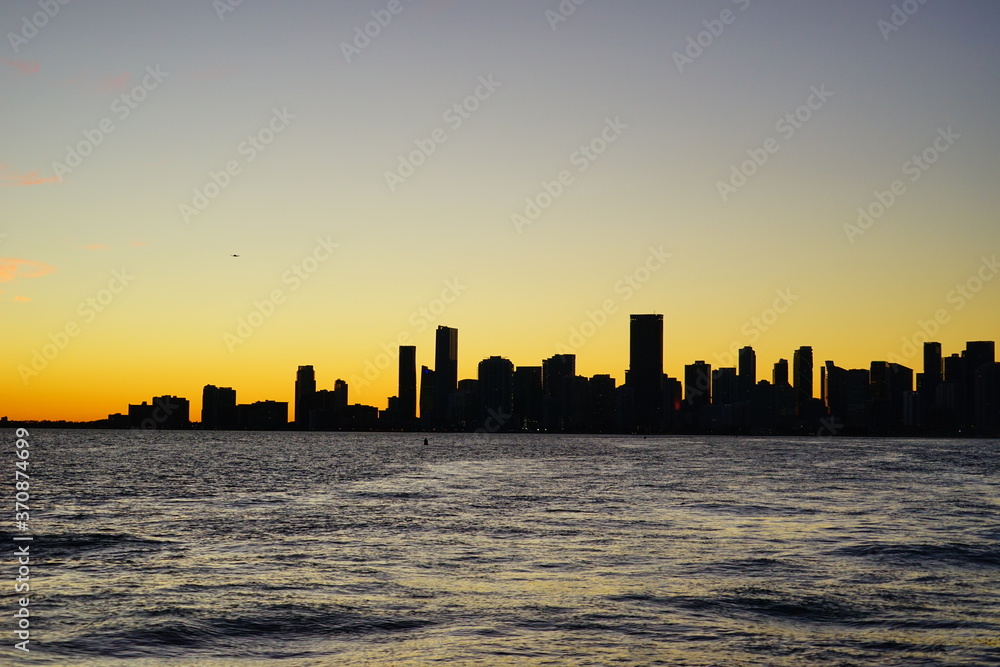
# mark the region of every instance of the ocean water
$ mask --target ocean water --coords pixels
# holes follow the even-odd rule
[[[31,653],[14,652],[13,587],[5,584],[2,663],[61,665],[889,665],[1000,665],[1000,445],[998,441],[463,435],[405,434],[234,433],[38,430],[31,433],[32,516]],[[9,432],[1,464],[13,470]],[[2,542],[11,545],[11,522],[5,519]],[[5,558],[9,580],[17,567]]]

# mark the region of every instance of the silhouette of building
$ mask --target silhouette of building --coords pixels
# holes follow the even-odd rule
[[[803,346],[794,352],[793,359],[793,385],[796,397],[796,415],[806,416],[809,404],[814,395],[813,382],[813,351],[811,346]]]
[[[993,362],[980,365],[976,371],[974,417],[975,415],[975,434],[984,437],[1000,437],[1000,363]]]
[[[514,373],[513,392],[514,423],[517,429],[531,432],[538,431],[542,426],[544,397],[541,366],[522,366],[515,369]]]
[[[785,359],[779,359],[779,361],[774,364],[772,375],[772,384],[776,386],[786,385],[790,386],[789,379],[789,372],[788,361]]]
[[[572,431],[574,427],[573,416],[575,366],[576,358],[574,354],[558,354],[542,361],[543,402],[543,423],[546,430],[556,432]]]
[[[436,333],[434,380],[435,392],[433,408],[433,419],[435,428],[449,428],[449,406],[452,401],[452,395],[457,390],[458,376],[458,330],[444,326],[438,326]]]
[[[305,430],[309,429],[309,416],[312,409],[316,390],[316,383],[313,366],[298,366],[295,385],[295,410],[294,421],[296,429]]]
[[[429,430],[434,430],[436,392],[435,381],[435,371],[422,365],[420,375],[419,401],[420,413],[420,422],[423,428]]]
[[[201,417],[201,428],[226,430],[236,428],[237,424],[236,403],[236,390],[226,387],[222,388],[207,384],[203,389]]]
[[[479,399],[478,420],[481,428],[485,428],[491,432],[502,430],[509,430],[513,429],[514,367],[510,361],[498,356],[492,356],[478,363],[478,387]]]
[[[658,314],[631,314],[630,319],[630,363],[626,383],[632,388],[635,417],[635,426],[638,432],[660,432],[663,427],[663,316]]]
[[[701,359],[685,366],[684,395],[686,407],[697,410],[710,404],[712,385],[711,381],[712,375],[712,366]]]
[[[965,386],[962,397],[965,407],[963,411],[963,425],[975,432],[978,427],[976,407],[979,402],[977,386],[977,380],[980,368],[992,364],[996,361],[995,354],[995,343],[991,341],[975,341],[966,343],[966,348],[963,352],[963,357],[965,361]]]
[[[412,425],[416,418],[417,401],[416,350],[416,346],[399,346],[398,394],[397,411],[400,424],[405,426]]]
[[[260,401],[250,404],[237,405],[237,427],[242,430],[259,431],[285,430],[288,426],[289,403],[285,402],[267,401]]]
[[[176,430],[187,429],[191,427],[189,416],[190,412],[188,399],[166,395],[153,398],[150,404],[145,402],[139,405],[128,405],[128,420],[129,428],[151,430]]]
[[[757,373],[756,354],[751,346],[745,346],[739,350],[738,357],[738,400],[742,402],[747,402],[751,400],[753,391],[757,383]]]

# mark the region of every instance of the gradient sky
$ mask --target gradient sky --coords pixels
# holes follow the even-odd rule
[[[621,383],[628,360],[628,313],[664,313],[666,372],[676,377],[695,359],[731,366],[730,348],[753,344],[761,378],[800,344],[848,369],[890,358],[920,370],[920,360],[904,344],[938,313],[945,354],[961,351],[966,341],[1000,339],[1000,279],[988,261],[1000,251],[998,160],[1000,153],[1000,4],[990,0],[897,3],[895,31],[890,0],[586,1],[558,23],[559,1],[402,0],[388,24],[348,61],[343,45],[392,2],[246,1],[220,14],[224,0],[70,2],[44,18],[39,3],[15,0],[0,6],[3,123],[0,130],[0,311],[4,327],[0,361],[0,414],[15,419],[97,419],[162,393],[188,397],[197,418],[203,384],[236,387],[239,402],[291,400],[296,366],[314,364],[321,389],[341,378],[351,383],[350,401],[385,407],[397,375],[378,355],[404,335],[418,347],[418,363],[433,366],[433,329],[440,324],[459,328],[460,377],[475,377],[478,360],[496,354],[529,366],[559,351],[576,353],[579,374],[611,373]],[[444,140],[405,181],[390,189],[385,175],[436,131]],[[512,219],[564,172],[568,185],[532,223],[518,228]],[[718,184],[767,145],[775,152],[725,201]],[[846,229],[895,182],[901,195],[861,234]],[[227,163],[236,174],[197,215],[182,211]],[[278,289],[283,301],[237,345],[238,323]],[[833,93],[794,128],[778,122],[807,103],[814,89]],[[619,125],[605,151],[591,162],[576,151],[600,137],[610,121]],[[608,301],[616,311],[604,325],[571,335]],[[776,319],[767,313],[781,290],[795,297]],[[924,171],[906,164],[929,149],[937,161]],[[87,155],[66,171],[68,148],[82,144]],[[690,38],[708,45],[679,68]],[[465,119],[446,112],[478,92]],[[671,257],[647,273],[651,247]],[[451,282],[460,294],[448,304],[434,303]],[[261,151],[243,142],[263,132]],[[972,280],[970,298],[952,291]],[[330,256],[317,239],[339,245]]]

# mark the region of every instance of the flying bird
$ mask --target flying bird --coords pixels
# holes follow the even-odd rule
[[[233,254],[232,257],[240,257],[240,255],[238,254]]]

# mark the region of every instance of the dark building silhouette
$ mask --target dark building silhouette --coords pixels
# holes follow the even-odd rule
[[[313,366],[298,366],[295,384],[295,410],[294,419],[295,427],[300,430],[307,430],[309,426],[310,412],[313,408],[313,404],[316,390],[316,383]]]
[[[632,388],[636,427],[639,432],[660,432],[663,427],[663,316],[656,314],[632,314],[630,318],[630,363],[626,383]]]
[[[258,431],[285,430],[288,426],[289,403],[285,402],[265,401],[260,401],[250,404],[237,405],[237,427],[242,430]]]
[[[774,364],[772,375],[772,384],[776,386],[786,385],[790,385],[789,378],[789,370],[788,361],[785,359],[779,359],[779,361]]]
[[[458,330],[444,326],[439,326],[436,331],[434,386],[433,422],[435,428],[449,428],[449,415],[452,396],[457,389],[458,377]]]
[[[514,366],[510,361],[498,356],[492,356],[478,363],[478,391],[479,395],[478,416],[480,427],[490,432],[513,430],[514,424],[513,420],[514,408]]]
[[[975,434],[984,437],[1000,437],[1000,363],[993,362],[984,364],[978,367],[976,371],[974,416],[975,420]]]
[[[167,395],[153,398],[150,404],[145,402],[139,405],[128,405],[128,422],[129,428],[151,430],[179,430],[191,428],[189,417],[190,411],[188,399]]]
[[[976,407],[979,402],[977,387],[977,380],[979,371],[982,367],[993,364],[996,360],[995,355],[995,343],[991,341],[976,341],[967,343],[962,355],[965,361],[965,386],[962,398],[965,408],[962,413],[963,419],[963,426],[975,432],[978,426],[977,419]]]
[[[420,411],[420,423],[424,429],[432,430],[434,427],[436,394],[435,377],[434,371],[422,365],[420,375],[419,403]]]
[[[546,431],[564,432],[573,430],[574,425],[572,421],[573,415],[575,366],[576,358],[574,354],[559,354],[544,360],[542,366],[543,398],[543,425]]]
[[[201,429],[218,429],[225,430],[237,428],[236,399],[236,390],[226,387],[222,388],[207,384],[203,389],[201,417]]]
[[[416,346],[399,346],[398,399],[396,410],[401,425],[407,426],[412,425],[416,418],[417,404]]]
[[[586,431],[596,433],[610,433],[616,430],[617,422],[616,380],[611,376],[602,374],[591,377],[588,384],[586,413],[587,417]]]
[[[514,372],[513,395],[514,421],[518,430],[522,430],[532,432],[537,431],[542,427],[544,398],[542,379],[542,366],[523,367],[516,367]]]
[[[731,406],[737,403],[740,399],[740,384],[738,378],[737,368],[729,367],[723,367],[712,371],[712,378],[711,387],[712,393],[711,404],[721,406]]]
[[[813,382],[813,351],[811,346],[803,346],[794,352],[793,359],[793,385],[796,397],[796,413],[801,416],[805,416],[809,405],[814,395]]]
[[[757,373],[756,354],[752,347],[748,346],[740,349],[738,355],[738,401],[750,401],[752,396],[753,389],[757,384]]]
[[[684,395],[685,404],[688,408],[697,409],[709,405],[712,388],[711,380],[712,376],[712,366],[701,359],[691,364],[685,366]]]

